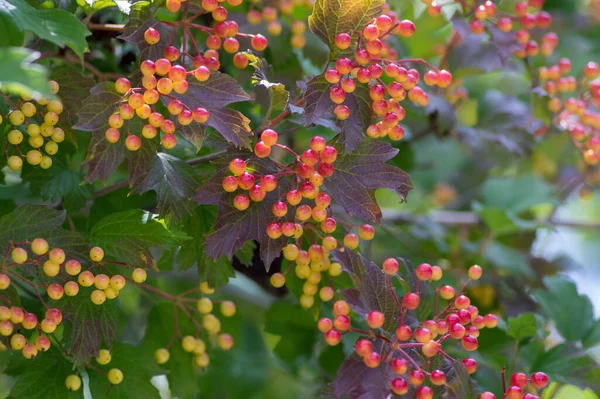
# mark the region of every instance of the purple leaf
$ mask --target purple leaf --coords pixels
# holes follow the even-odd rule
[[[191,199],[197,187],[197,183],[194,177],[191,166],[185,162],[177,158],[165,153],[156,153],[149,164],[149,168],[146,173],[139,176],[135,181],[131,180],[131,194],[140,194],[151,190],[156,192],[157,196],[157,209],[159,214],[168,218],[179,219],[185,215],[193,212],[195,205]]]
[[[104,182],[108,180],[109,176],[113,173],[125,158],[125,150],[124,146],[118,143],[110,143],[106,140],[104,130],[94,131],[88,147],[87,156],[85,163],[88,168],[86,179],[87,182],[90,183],[98,179]]]
[[[361,358],[352,353],[342,364],[337,374],[334,384],[334,391],[335,397],[339,398],[348,396],[351,398],[375,398],[379,399],[387,398],[391,393],[388,378],[392,376],[389,369],[390,376],[386,376],[386,363],[382,361],[379,367],[375,368],[370,368],[365,365]]]
[[[365,138],[364,132],[371,123],[371,112],[369,92],[368,88],[364,85],[358,84],[355,91],[346,95],[346,99],[344,105],[348,106],[350,110],[350,115],[346,120],[338,122],[341,130],[339,141],[342,145],[345,152],[352,152],[358,148]],[[330,120],[334,118],[333,112],[336,106],[330,98],[329,92],[331,85],[325,80],[324,75],[319,75],[307,82],[307,88],[305,94],[305,116],[307,124],[320,124],[330,127]],[[329,121],[326,123],[319,122],[323,120]]]
[[[335,202],[343,206],[349,215],[368,221],[377,223],[381,221],[382,214],[375,197],[375,191],[379,188],[387,188],[396,192],[403,201],[413,187],[409,175],[401,169],[385,163],[397,154],[398,150],[386,143],[374,140],[368,139],[353,153],[339,155],[334,165],[335,171],[331,178],[325,180],[324,186]]]
[[[125,26],[124,31],[120,38],[127,42],[137,45],[140,49],[140,60],[150,59],[154,61],[164,56],[164,51],[167,46],[168,39],[175,28],[162,24],[157,24],[156,20],[152,17],[150,6],[138,8],[130,13],[128,22]],[[160,33],[161,39],[158,43],[151,45],[146,42],[144,36],[145,31],[152,26]]]
[[[209,111],[210,115],[206,124],[214,128],[230,143],[236,146],[249,146],[249,138],[250,134],[249,119],[238,111],[226,108],[229,104],[251,100],[250,97],[231,76],[217,72],[211,74],[207,81],[200,82],[191,76],[188,80],[188,91],[184,94],[173,94],[177,99],[193,110],[199,106]],[[199,149],[198,144],[201,145],[204,133],[204,127],[194,123],[186,128],[184,137]],[[163,97],[166,106],[170,101]]]
[[[105,130],[108,126],[108,117],[117,110],[121,95],[117,93],[112,82],[102,82],[94,86],[90,91],[90,95],[84,100],[77,114],[78,122],[73,128],[79,130],[88,131]]]
[[[333,253],[335,257],[342,265],[345,270],[353,274],[354,279],[359,295],[358,299],[355,291],[345,292],[350,295],[350,298],[357,308],[359,312],[365,313],[375,310],[379,311],[384,314],[385,318],[383,329],[389,332],[394,332],[397,325],[399,314],[399,309],[396,302],[387,280],[387,275],[374,263],[365,259],[362,255],[346,248],[344,251],[337,250]]]
[[[240,211],[233,207],[233,199],[240,191],[233,193],[226,193],[222,187],[222,180],[230,174],[228,167],[230,160],[236,157],[246,159],[247,164],[258,174],[262,175],[278,173],[278,168],[268,159],[260,159],[254,156],[250,152],[232,149],[232,150],[212,163],[218,171],[212,178],[204,181],[203,185],[197,193],[194,199],[201,204],[210,204],[218,206],[218,213],[214,225],[214,231],[206,237],[206,254],[215,260],[224,255],[230,258],[249,240],[256,240],[260,245],[260,254],[267,271],[272,263],[280,254],[287,241],[284,237],[275,240],[268,237],[266,230],[267,225],[276,219],[271,212],[272,204],[280,199],[286,188],[285,181],[280,181],[276,190],[267,194],[264,200],[259,203],[251,203],[248,209]],[[288,215],[294,215],[294,208],[288,210]]]
[[[343,296],[345,300],[354,312],[362,316],[366,316],[371,310],[362,300],[360,290],[352,288],[348,289],[337,290]]]

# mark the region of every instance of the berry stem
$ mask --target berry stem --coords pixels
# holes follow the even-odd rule
[[[398,308],[400,311],[402,308],[402,306],[396,293],[393,285],[392,280],[390,275],[387,275],[387,283]]]
[[[287,110],[285,110],[274,118],[271,121],[266,127],[272,129],[276,126],[284,119],[291,114],[291,111]],[[306,101],[304,100],[306,99],[302,98],[292,105],[297,106],[303,105],[302,104]]]
[[[18,278],[22,280],[27,284],[32,287],[35,291],[42,304],[43,304],[46,309],[49,309],[49,306],[46,304],[38,290],[37,286],[31,282],[31,281],[17,273],[10,271],[6,271],[6,273]]]

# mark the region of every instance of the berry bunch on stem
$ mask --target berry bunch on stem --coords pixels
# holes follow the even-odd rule
[[[63,129],[57,126],[60,116],[63,111],[63,104],[59,99],[33,98],[27,95],[22,95],[14,100],[7,96],[5,100],[13,108],[6,116],[0,115],[0,125],[5,118],[11,126],[4,149],[9,169],[16,171],[22,169],[24,161],[33,166],[39,165],[42,169],[49,169],[52,165],[52,156],[58,152],[58,144],[64,141],[65,133]],[[59,92],[59,84],[55,81],[50,81],[51,92],[55,95]]]

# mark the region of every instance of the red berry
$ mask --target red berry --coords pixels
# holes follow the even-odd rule
[[[257,142],[257,143],[254,148],[254,151],[257,157],[261,158],[265,158],[268,157],[271,151],[271,147],[261,140],[261,141]]]
[[[472,351],[476,350],[478,346],[478,342],[476,338],[471,335],[465,335],[461,341],[462,348],[468,351]]]
[[[466,369],[469,374],[473,374],[476,372],[477,368],[477,363],[474,359],[468,358],[466,358],[462,360],[462,362]]]
[[[408,391],[408,383],[402,378],[395,378],[391,383],[391,388],[394,393],[398,395],[403,395],[407,393]]]
[[[383,270],[386,274],[391,275],[393,275],[397,273],[399,268],[399,264],[397,260],[393,258],[387,258],[383,263]]]
[[[432,399],[433,397],[433,391],[430,387],[426,386],[420,386],[416,391],[416,399]]]
[[[400,22],[397,28],[398,33],[402,36],[405,37],[409,37],[413,35],[416,31],[416,29],[415,25],[412,21],[408,20],[404,20]]]
[[[510,381],[511,385],[521,387],[519,388],[524,388],[528,383],[528,378],[526,374],[522,373],[516,373],[511,376],[511,377]]]
[[[334,318],[333,324],[336,329],[340,331],[347,331],[350,327],[351,323],[349,317],[345,315],[339,315]]]
[[[249,191],[248,195],[253,202],[260,202],[265,199],[266,193],[262,188],[260,185],[254,185]]]
[[[402,305],[408,309],[412,310],[416,309],[419,305],[420,300],[419,296],[415,293],[407,293],[403,298]]]
[[[200,107],[193,109],[192,115],[194,120],[198,123],[204,123],[208,120],[209,116],[209,112],[205,109]]]
[[[247,195],[239,194],[234,199],[233,204],[235,208],[241,211],[242,211],[248,208],[250,204],[250,200]]]
[[[409,381],[412,385],[417,386],[422,385],[425,379],[425,375],[422,371],[418,370],[414,370],[410,372],[409,377]]]
[[[155,29],[151,27],[145,31],[144,36],[145,41],[149,44],[155,44],[159,42],[160,40],[160,33]]]
[[[278,137],[278,136],[277,132],[271,129],[267,129],[262,132],[261,137],[260,137],[262,142],[268,146],[271,146],[277,143]]]
[[[381,312],[377,311],[371,311],[367,316],[367,324],[368,324],[370,328],[375,329],[379,328],[383,325],[384,321],[384,316]]]
[[[278,239],[283,233],[282,228],[280,224],[276,222],[275,222],[268,224],[266,229],[267,233],[268,236],[272,239]]]
[[[325,340],[329,345],[334,346],[339,344],[341,340],[341,334],[336,330],[332,329],[325,333]]]
[[[350,46],[351,42],[351,36],[345,33],[341,33],[336,36],[335,41],[336,46],[340,49],[346,49]]]
[[[237,69],[244,69],[248,66],[249,62],[248,58],[241,53],[237,53],[233,58],[233,62]]]
[[[379,366],[381,358],[380,357],[379,353],[375,352],[372,352],[363,359],[366,366],[370,368],[376,368]]]
[[[538,389],[542,389],[547,386],[547,385],[549,381],[548,377],[545,373],[541,372],[536,372],[531,375],[531,383],[534,387]]]
[[[427,264],[428,263],[424,263],[417,266],[416,270],[416,274],[419,280],[426,281],[430,280],[432,276],[432,270],[431,265]]]
[[[356,343],[355,347],[355,351],[358,355],[363,357],[369,355],[373,350],[373,346],[371,341],[367,339],[361,339]]]
[[[239,187],[243,189],[243,190],[247,190],[251,189],[254,186],[255,182],[255,176],[247,172],[243,172],[240,176],[238,176]]]
[[[522,399],[523,397],[522,389],[520,387],[516,386],[512,386],[507,389],[506,394],[506,398],[509,399]]]
[[[454,303],[455,307],[458,309],[466,309],[470,304],[470,299],[467,297],[463,295],[457,297]]]
[[[253,48],[258,51],[262,51],[267,47],[268,43],[267,39],[262,35],[258,34],[252,38],[251,43]]]

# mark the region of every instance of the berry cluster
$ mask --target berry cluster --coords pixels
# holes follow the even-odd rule
[[[419,326],[410,327],[407,322],[408,313],[415,310],[422,304],[418,288],[415,292],[407,292],[401,299],[397,297],[391,278],[398,273],[399,265],[397,259],[389,258],[383,262],[383,272],[387,275],[388,286],[396,300],[400,316],[395,332],[383,330],[385,315],[376,309],[367,314],[366,320],[369,330],[365,331],[352,327],[350,305],[344,300],[337,300],[333,306],[334,319],[322,318],[318,321],[318,328],[324,335],[325,341],[330,345],[340,344],[343,334],[354,332],[364,335],[356,341],[355,352],[368,368],[378,368],[382,361],[388,364],[397,376],[391,382],[390,389],[396,394],[401,395],[407,393],[410,385],[415,386],[417,398],[423,399],[432,398],[433,392],[430,387],[423,385],[427,376],[433,386],[445,385],[446,375],[442,370],[426,371],[427,367],[437,355],[453,360],[443,349],[443,345],[449,345],[452,340],[460,341],[462,348],[470,353],[478,348],[478,338],[481,329],[497,327],[498,319],[494,314],[480,315],[478,309],[464,293],[469,283],[480,278],[482,274],[482,267],[475,265],[468,270],[469,279],[458,292],[455,288],[449,285],[441,285],[437,288],[434,282],[442,279],[443,273],[440,267],[421,263],[416,269],[416,275],[419,281],[430,284],[434,291],[435,297],[431,319],[419,322]],[[476,372],[477,362],[471,358],[466,358],[461,361],[470,375]],[[437,307],[440,300],[446,304],[439,313]],[[422,356],[411,353],[418,350]]]
[[[205,282],[201,282],[199,289],[203,296],[198,299],[187,298],[186,295],[195,293],[197,290],[190,290],[181,294],[177,297],[176,305],[189,319],[194,325],[196,329],[195,335],[190,335],[182,336],[178,326],[179,320],[175,317],[175,334],[166,347],[157,349],[154,354],[155,360],[158,364],[164,364],[168,362],[170,358],[170,354],[169,350],[176,338],[180,340],[182,349],[186,352],[193,354],[196,366],[200,368],[206,368],[209,364],[210,358],[207,352],[207,346],[201,331],[205,331],[204,337],[211,343],[226,351],[231,349],[235,343],[231,334],[221,333],[221,323],[218,317],[214,315],[215,304],[220,304],[219,308],[220,312],[223,317],[231,317],[235,315],[236,311],[236,307],[234,303],[230,301],[214,301],[207,297],[216,291]],[[191,308],[185,301],[196,301],[195,311]],[[200,322],[196,319],[193,312],[200,316]]]
[[[52,167],[52,156],[58,152],[58,144],[65,140],[65,132],[60,127],[56,126],[59,120],[59,116],[63,111],[63,104],[58,100],[52,100],[45,98],[34,99],[26,95],[22,95],[16,103],[8,102],[13,106],[13,110],[5,117],[12,127],[7,136],[8,143],[5,148],[5,154],[9,168],[16,171],[21,169],[23,165],[23,160],[32,165],[38,165],[44,169]],[[59,90],[59,84],[54,81],[50,81],[51,93],[57,94]],[[24,142],[25,132],[28,136],[28,141]],[[11,149],[17,153],[10,156]],[[0,125],[4,118],[0,114]]]
[[[94,369],[101,372],[107,376],[107,378],[112,385],[117,385],[121,383],[124,378],[124,374],[120,369],[116,368],[111,368],[107,373],[100,369],[96,368]],[[65,384],[66,388],[70,391],[75,391],[79,390],[82,384],[81,378],[76,374],[67,376],[65,380]],[[109,364],[112,359],[112,355],[109,350],[105,349],[101,349],[98,355],[95,359],[98,364],[103,366]]]
[[[600,74],[600,66],[594,62],[589,62],[585,67],[582,78],[578,80],[574,76],[568,75],[571,71],[571,63],[569,59],[561,58],[557,64],[549,67],[543,67],[539,69],[539,77],[543,83],[543,88],[550,97],[547,105],[549,110],[554,113],[554,124],[563,130],[568,131],[575,145],[582,153],[587,164],[596,165],[600,160],[600,114],[597,110],[600,106],[600,80],[595,80]]]
[[[5,299],[11,307],[0,305],[0,351],[5,350],[9,347],[14,351],[20,351],[25,358],[32,359],[36,357],[39,352],[45,352],[51,347],[51,342],[48,335],[53,333],[62,321],[62,314],[57,308],[51,308],[46,311],[43,319],[38,324],[38,318],[35,314],[31,313],[20,307],[10,305],[8,299],[0,295],[0,299]],[[6,289],[10,283],[6,275],[0,273],[0,289]],[[5,340],[6,344],[1,341]]]
[[[266,28],[269,35],[274,36],[279,36],[282,31],[284,22],[290,22],[291,37],[290,44],[293,48],[300,49],[306,45],[306,38],[304,34],[306,31],[306,22],[302,19],[297,19],[295,15],[302,15],[304,10],[308,11],[312,10],[313,4],[313,0],[299,0],[295,1],[289,0],[283,0],[277,3],[278,8],[267,6],[261,8],[259,4],[252,4],[253,9],[247,12],[247,19],[250,24],[257,25],[264,21],[266,24]]]
[[[338,220],[332,216],[330,195],[321,190],[325,180],[334,173],[334,163],[337,158],[337,151],[335,147],[328,145],[323,137],[316,136],[311,139],[309,148],[299,155],[287,146],[278,143],[278,133],[272,129],[265,129],[254,147],[254,154],[259,158],[267,158],[271,153],[272,147],[277,147],[293,155],[294,161],[290,165],[276,164],[282,170],[275,174],[259,175],[253,172],[246,159],[236,158],[230,161],[229,169],[232,174],[224,178],[222,184],[224,191],[231,193],[242,191],[233,198],[233,206],[240,211],[244,211],[250,207],[251,202],[262,202],[267,194],[277,189],[280,179],[288,179],[291,189],[281,194],[281,198],[272,205],[271,211],[275,219],[266,226],[266,233],[270,239],[295,239],[283,248],[283,256],[296,264],[295,273],[301,279],[306,280],[300,300],[303,307],[308,308],[314,304],[314,296],[318,291],[322,300],[327,301],[333,299],[333,289],[329,286],[324,286],[319,290],[318,285],[321,280],[321,273],[327,271],[333,277],[341,274],[341,265],[329,261],[330,252],[338,247],[338,241],[332,234],[337,231],[338,221],[350,230],[354,226]],[[358,235],[348,231],[343,238],[343,245],[351,249],[356,249],[359,244],[359,237],[364,240],[371,240],[374,236],[374,228],[369,224],[358,226]],[[276,273],[271,276],[271,284],[276,287],[282,287],[285,283],[285,276],[281,273]],[[309,242],[308,250],[302,250],[302,239],[306,229],[311,230],[315,239]],[[293,211],[293,219],[289,216]]]
[[[538,395],[532,393],[524,393],[526,390],[527,385],[530,392],[533,390],[537,393],[548,385],[549,379],[545,373],[541,372],[535,372],[528,378],[526,374],[520,372],[512,375],[510,381],[510,385],[507,390],[505,386],[502,398],[511,399],[541,399]],[[479,397],[479,399],[496,399],[496,396],[490,392],[484,392]]]
[[[181,51],[176,47],[172,45],[172,36],[168,42],[163,56],[171,61],[177,60],[180,55],[189,57],[193,61],[194,67],[204,66],[212,70],[220,69],[219,51],[222,47],[226,53],[234,54],[233,61],[238,68],[245,68],[248,64],[248,59],[238,51],[241,45],[236,37],[250,38],[252,47],[257,51],[262,51],[267,47],[268,41],[263,35],[248,34],[239,32],[238,23],[232,20],[227,20],[229,11],[221,4],[225,1],[213,0],[202,0],[200,9],[186,1],[176,0],[170,0],[166,2],[167,9],[173,13],[179,13],[183,5],[182,20],[172,22],[168,21],[162,21],[156,22],[176,29],[181,27],[184,34]],[[160,33],[154,26],[145,30],[144,37],[147,43],[152,45],[161,41]],[[191,31],[199,31],[209,35],[205,42],[206,48],[202,53]],[[201,25],[193,22],[198,18],[210,13],[214,23],[212,27]],[[192,55],[186,51],[186,44],[189,39],[196,54]],[[231,7],[239,6],[244,0],[226,0]],[[190,16],[191,12],[196,12]]]
[[[4,264],[0,269],[1,289],[6,289],[11,284],[10,276],[26,281],[35,289],[42,302],[38,289],[46,289],[47,296],[53,300],[59,300],[65,295],[72,297],[78,295],[81,287],[94,287],[89,297],[94,304],[101,305],[108,299],[114,299],[119,295],[119,291],[126,285],[126,279],[121,275],[117,274],[110,276],[101,273],[93,274],[93,267],[105,267],[108,272],[112,274],[103,264],[104,252],[101,247],[93,247],[90,251],[90,258],[93,263],[87,270],[82,271],[82,264],[76,259],[66,260],[66,253],[60,248],[54,248],[50,249],[47,241],[41,238],[37,238],[31,241],[30,250],[34,257],[30,257],[26,249],[17,245],[13,245],[10,253],[13,263]],[[26,266],[32,266],[49,278],[56,278],[60,283],[56,282],[45,285],[35,285],[13,269]],[[138,268],[133,271],[132,277],[135,282],[143,282],[147,276],[144,269]],[[77,281],[68,279],[77,276]]]
[[[446,88],[452,83],[452,76],[447,70],[439,70],[422,59],[406,59],[396,60],[397,54],[386,41],[392,33],[408,38],[415,33],[415,24],[408,20],[398,21],[394,13],[390,12],[378,17],[365,26],[362,32],[339,33],[335,41],[338,50],[348,50],[356,40],[356,50],[352,59],[345,56],[336,59],[334,67],[325,72],[325,79],[330,85],[330,98],[336,105],[334,112],[338,120],[342,121],[348,118],[351,112],[350,108],[344,104],[347,94],[356,91],[357,83],[369,86],[369,93],[371,101],[371,109],[376,118],[374,122],[366,131],[366,135],[372,138],[388,137],[396,142],[404,137],[404,129],[399,123],[405,118],[406,112],[401,104],[407,97],[414,105],[425,106],[429,103],[429,95],[418,85],[421,80],[421,74],[418,70],[412,68],[406,69],[403,65],[418,63],[426,65],[428,69],[422,78],[425,85]]]
[[[495,2],[491,0],[487,0],[482,4],[474,4],[472,8],[464,10],[464,14],[470,19],[470,29],[473,34],[482,34],[492,26],[503,32],[510,32],[514,30],[517,41],[521,44],[521,48],[515,50],[515,55],[520,58],[533,57],[539,54],[549,58],[558,44],[558,36],[552,32],[545,33],[538,41],[533,38],[532,34],[548,29],[553,19],[550,14],[541,10],[545,0],[537,0],[519,1],[514,5],[514,14],[498,13]],[[429,5],[430,15],[440,15],[440,6],[431,1],[421,0]]]

